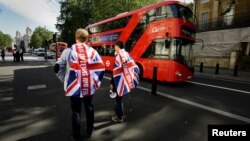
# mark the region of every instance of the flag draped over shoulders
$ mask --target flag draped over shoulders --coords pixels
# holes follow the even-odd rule
[[[139,84],[139,75],[140,71],[138,67],[132,58],[124,49],[121,49],[115,53],[116,58],[114,67],[113,72],[114,83],[118,94],[119,96],[123,96],[125,94],[129,92]]]
[[[90,47],[84,43],[80,44],[75,44],[71,47],[70,64],[69,77],[67,81],[66,88],[66,96],[71,96],[82,97],[90,95],[93,95],[96,90],[100,87],[103,76],[104,75],[105,67],[101,58],[97,52],[91,47]]]

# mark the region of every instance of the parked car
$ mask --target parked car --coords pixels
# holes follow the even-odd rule
[[[40,56],[44,56],[45,54],[45,49],[43,48],[38,48],[38,50],[37,55]]]
[[[38,51],[38,49],[34,49],[34,54],[37,55]]]
[[[55,52],[48,50],[46,54],[47,55],[44,55],[45,60],[46,58],[49,59],[54,59],[55,57]]]

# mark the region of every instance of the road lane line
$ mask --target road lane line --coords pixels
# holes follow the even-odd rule
[[[39,89],[46,88],[46,85],[44,84],[40,84],[42,85],[36,85],[30,86],[29,85],[27,89],[30,90]]]
[[[219,80],[231,82],[235,82],[243,84],[250,84],[250,82],[243,80],[227,79],[225,78],[215,77],[200,75],[196,75],[196,77],[206,78]]]
[[[197,103],[184,99],[177,97],[157,91],[157,94],[164,97],[177,101],[183,103],[202,109],[221,115],[235,119],[245,122],[250,123],[250,118],[245,117],[241,116],[231,113],[224,111],[214,108],[204,105]],[[151,92],[151,89],[149,88],[147,88],[139,86],[137,88],[141,90],[148,91],[146,92]],[[104,76],[105,79],[111,80],[111,78]]]
[[[196,107],[209,111],[215,113],[235,119],[245,122],[250,123],[250,118],[248,118],[241,116],[231,113],[217,109],[204,105],[197,103],[184,99],[180,98],[167,94],[166,94],[162,92],[157,91],[157,95],[159,95],[176,101],[180,102]],[[149,92],[151,92],[151,89],[139,86],[136,88]]]
[[[247,94],[250,94],[250,92],[248,91],[241,90],[230,88],[219,86],[217,86],[209,84],[202,83],[191,81],[187,81],[187,82],[195,84],[200,85],[211,87],[222,89],[233,91]]]

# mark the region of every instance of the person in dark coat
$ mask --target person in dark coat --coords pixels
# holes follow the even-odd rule
[[[12,51],[13,55],[13,61],[16,62],[17,61],[16,54],[17,50],[16,45]]]
[[[1,52],[2,61],[5,61],[5,49],[2,49]]]

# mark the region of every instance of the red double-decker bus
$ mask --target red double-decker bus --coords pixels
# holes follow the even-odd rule
[[[50,44],[49,49],[50,50],[54,52],[55,52],[56,56],[56,58],[59,58],[61,55],[63,51],[63,50],[67,48],[67,43],[63,42],[56,42],[58,43],[54,43]],[[56,51],[57,49],[57,53]]]
[[[140,68],[141,73],[141,77],[152,79],[154,67],[158,67],[157,80],[168,82],[180,82],[192,79],[193,75],[193,63],[192,45],[195,41],[195,25],[193,19],[193,14],[191,10],[181,2],[175,1],[166,1],[151,5],[129,12],[123,13],[109,19],[87,26],[86,28],[90,34],[89,41],[90,46],[94,47],[98,51],[106,65],[106,69],[111,71],[113,69],[114,59],[114,51],[115,53],[114,45],[115,41],[120,40],[125,41],[125,48],[134,59]]]

